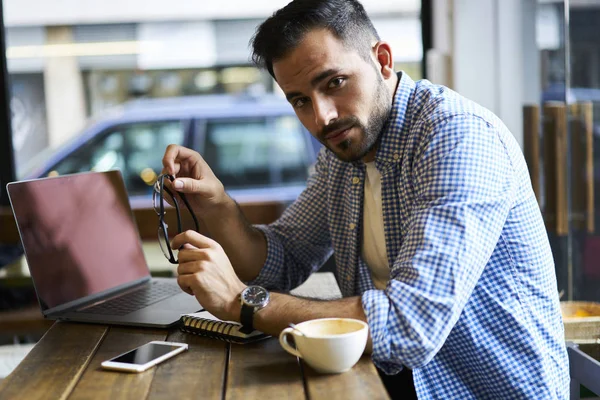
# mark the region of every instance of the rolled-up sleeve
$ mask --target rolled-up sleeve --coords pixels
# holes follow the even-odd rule
[[[295,202],[289,206],[280,218],[272,224],[266,225],[256,225],[255,228],[261,231],[267,240],[267,256],[266,261],[258,277],[250,284],[259,284],[270,289],[288,291],[300,285],[330,257],[332,253],[327,214],[327,182],[328,178],[327,163],[327,151],[323,148],[319,153],[315,167],[315,172],[309,177],[306,188]]]
[[[387,373],[395,373],[404,365],[415,368],[426,365],[440,349],[456,323],[498,242],[509,211],[514,204],[516,196],[516,180],[510,158],[497,129],[479,117],[468,115],[454,115],[430,130],[425,141],[414,160],[412,178],[416,196],[400,251],[391,268],[391,279],[385,290],[368,290],[362,294],[362,303],[370,328],[373,341],[373,361]]]

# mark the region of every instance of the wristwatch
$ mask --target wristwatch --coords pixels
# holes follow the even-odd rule
[[[241,307],[240,321],[243,327],[246,332],[251,332],[254,330],[253,323],[253,318],[254,314],[263,308],[269,303],[270,297],[270,293],[263,287],[253,285],[255,286],[249,286],[242,291],[240,295]]]

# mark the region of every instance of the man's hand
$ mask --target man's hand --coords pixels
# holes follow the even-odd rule
[[[220,245],[213,240],[193,231],[187,231],[174,237],[171,244],[174,249],[184,247],[179,251],[178,282],[179,286],[187,293],[195,296],[202,306],[208,311],[222,320],[228,320],[239,321],[240,306],[238,295],[247,287],[239,279],[233,269],[229,259]]]
[[[176,236],[172,241],[172,248],[184,247],[179,251],[178,283],[185,292],[195,296],[202,306],[209,312],[222,320],[239,322],[241,308],[239,294],[247,287],[236,275],[226,254],[218,243],[194,231],[187,231]],[[312,301],[293,297],[288,295],[272,292],[268,306],[256,313],[254,319],[256,329],[276,337],[291,322],[296,323],[317,318],[339,317],[356,318],[366,322],[366,317],[362,308],[361,298],[357,296],[334,301]],[[366,350],[370,353],[371,343],[370,338]]]
[[[229,199],[225,192],[223,185],[218,179],[203,158],[197,152],[182,146],[172,144],[168,146],[162,159],[163,169],[162,173],[167,173],[177,178],[173,183],[165,179],[165,185],[174,190],[180,192],[185,193],[194,211],[199,213],[201,217],[209,214],[214,207],[222,204]]]
[[[166,150],[162,162],[164,167],[162,172],[175,176],[176,180],[172,182],[168,179],[164,179],[165,186],[174,191],[185,193],[186,197],[197,216],[204,224],[204,228],[209,232],[211,237],[222,246],[219,262],[225,262],[230,269],[232,263],[239,277],[245,280],[252,280],[258,275],[266,259],[267,249],[266,239],[263,234],[251,226],[233,199],[226,194],[223,185],[216,177],[202,157],[196,151],[177,145],[169,145]],[[208,247],[205,237],[199,246],[190,241],[191,234],[184,239],[177,239],[175,249],[186,243],[192,244],[192,248],[186,248],[191,251],[194,247],[203,250]],[[175,195],[177,201],[181,200],[179,196]],[[193,274],[198,271],[187,272],[187,274]],[[185,250],[180,256],[185,256]],[[212,253],[218,251],[213,249]],[[202,302],[203,307],[207,305]],[[181,188],[178,183],[182,184]]]

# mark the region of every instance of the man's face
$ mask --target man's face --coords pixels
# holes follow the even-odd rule
[[[377,67],[375,58],[368,61],[359,55],[357,51],[346,46],[326,29],[318,29],[308,32],[302,42],[285,57],[273,63],[273,70],[276,79],[303,125],[322,143],[333,152],[343,161],[355,161],[367,156],[372,159],[374,147],[391,110],[392,96]]]

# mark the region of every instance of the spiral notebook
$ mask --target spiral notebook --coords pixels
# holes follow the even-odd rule
[[[256,330],[249,332],[245,331],[241,324],[233,321],[223,321],[214,316],[207,311],[196,312],[182,315],[181,320],[182,321],[181,330],[185,332],[233,343],[245,344],[261,340],[270,337],[268,335]]]
[[[245,332],[243,327],[239,323],[231,321],[222,321],[205,310],[197,313],[184,314],[181,318],[181,330],[186,332],[234,343],[249,343],[270,337],[268,335],[256,330],[249,333]],[[330,272],[319,272],[311,275],[303,284],[289,292],[291,295],[303,298],[325,300],[333,300],[343,298],[334,274]]]

